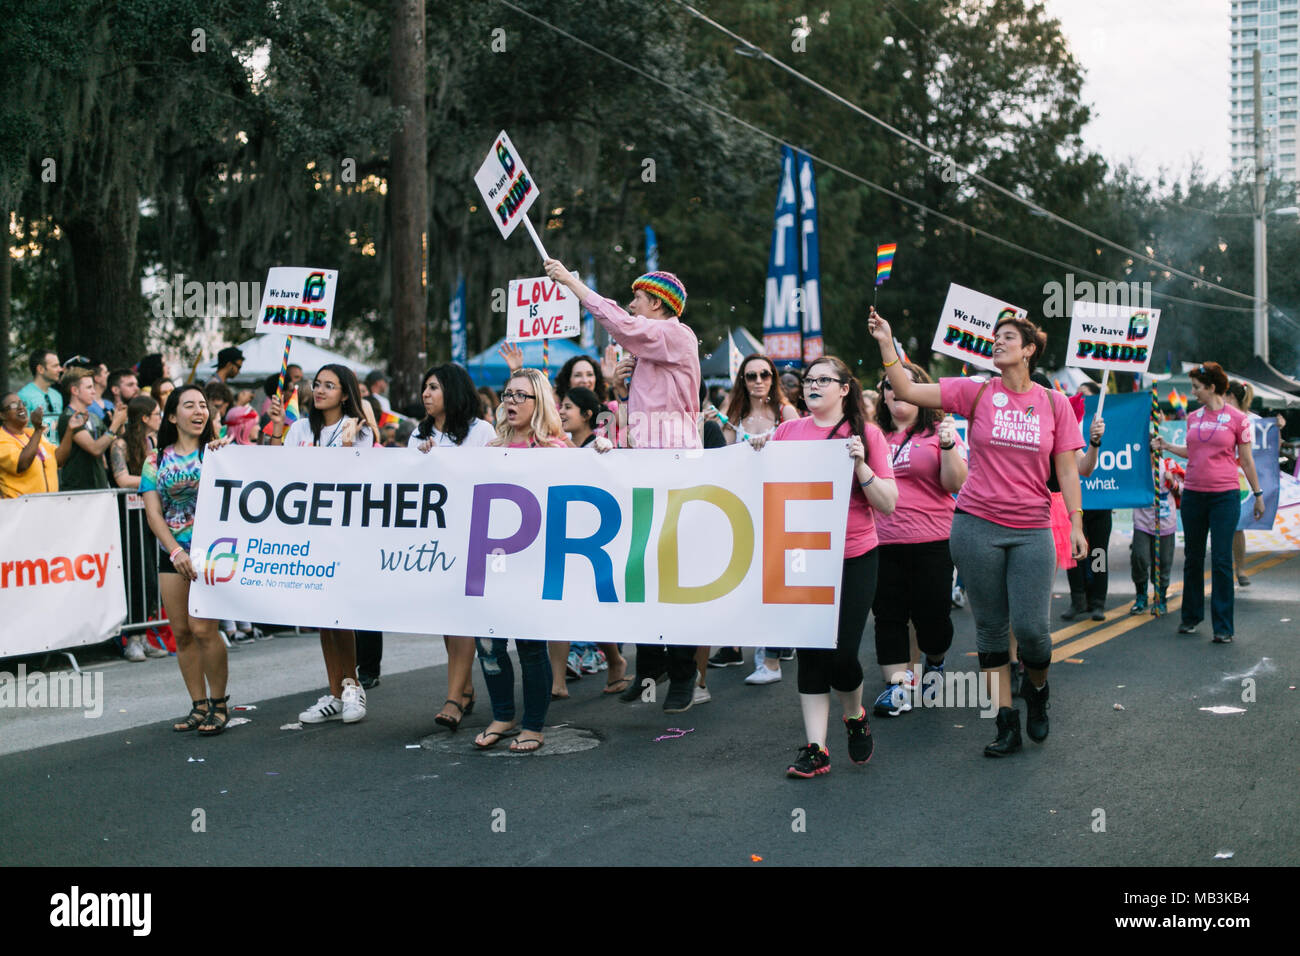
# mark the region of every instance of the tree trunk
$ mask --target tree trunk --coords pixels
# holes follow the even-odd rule
[[[427,204],[428,193],[426,131],[425,0],[394,0],[394,16],[390,40],[392,100],[404,113],[404,123],[391,139],[391,175],[388,195],[393,223],[393,241],[391,255],[393,322],[390,370],[391,401],[395,409],[419,403],[420,380],[428,359],[426,336],[426,315],[427,309],[425,247],[428,221]]]
[[[133,365],[144,354],[147,318],[134,261],[138,220],[138,195],[133,188],[123,193],[116,191],[103,206],[84,209],[80,215],[62,224],[71,252],[75,293],[75,321],[60,324],[59,350],[61,359],[79,353],[114,368]]]
[[[4,349],[4,355],[0,363],[0,396],[10,392],[10,306],[12,287],[12,261],[10,255],[10,238],[9,234],[10,212],[7,206],[0,206],[0,265],[0,344]]]

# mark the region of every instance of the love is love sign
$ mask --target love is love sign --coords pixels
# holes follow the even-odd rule
[[[512,280],[508,284],[507,317],[507,341],[523,341],[574,337],[580,333],[580,310],[577,298],[562,286],[544,277]]]

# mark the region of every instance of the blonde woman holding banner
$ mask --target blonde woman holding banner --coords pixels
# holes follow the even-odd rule
[[[1046,335],[1030,320],[1008,315],[995,322],[992,360],[1000,375],[983,382],[974,378],[942,378],[938,384],[914,383],[898,361],[889,324],[872,308],[868,328],[879,345],[886,376],[897,399],[922,408],[939,408],[962,415],[968,419],[969,469],[958,498],[950,536],[951,555],[965,583],[976,624],[981,671],[998,698],[997,738],[984,749],[987,757],[1002,757],[1022,749],[1019,711],[1012,706],[1010,672],[1010,632],[1013,628],[1028,675],[1021,692],[1028,705],[1027,731],[1032,741],[1044,741],[1049,733],[1047,672],[1051,662],[1050,603],[1056,556],[1050,516],[1051,500],[1046,481],[1053,462],[1070,517],[1071,553],[1078,559],[1086,554],[1076,453],[1085,443],[1069,403],[1030,379],[1046,344]]]

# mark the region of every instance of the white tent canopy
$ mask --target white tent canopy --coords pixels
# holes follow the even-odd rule
[[[238,345],[244,354],[244,360],[239,375],[233,380],[242,383],[262,383],[270,374],[279,374],[285,341],[284,335],[268,334],[256,336]],[[301,366],[308,381],[314,373],[326,364],[338,364],[350,368],[361,379],[372,370],[371,366],[353,360],[315,344],[310,338],[294,338],[290,354],[290,363]],[[216,374],[216,359],[200,367],[197,380],[204,384]]]

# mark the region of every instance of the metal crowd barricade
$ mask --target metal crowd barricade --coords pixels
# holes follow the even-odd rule
[[[123,634],[167,625],[170,621],[163,616],[157,580],[157,546],[155,537],[148,527],[142,494],[130,489],[113,489],[118,499],[119,521],[122,534],[122,551],[128,615],[119,632]]]

